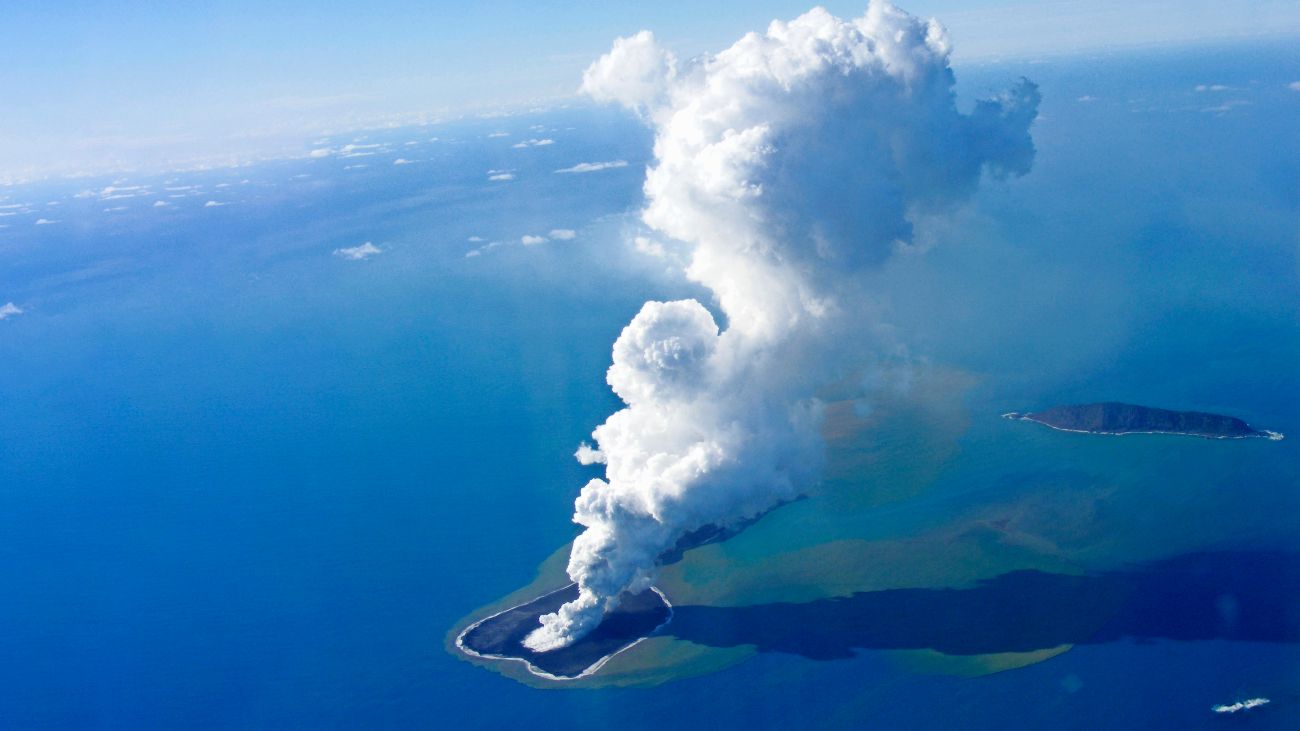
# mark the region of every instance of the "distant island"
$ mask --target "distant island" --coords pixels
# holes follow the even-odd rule
[[[1036,422],[1062,431],[1118,435],[1143,433],[1176,434],[1220,439],[1263,438],[1278,440],[1284,438],[1281,433],[1253,428],[1243,420],[1232,417],[1202,412],[1169,410],[1115,402],[1104,402],[1091,404],[1059,406],[1042,411],[1029,413],[1011,412],[1004,414],[1004,418]]]
[[[461,633],[455,642],[460,649],[469,654],[493,659],[522,661],[536,675],[556,680],[576,679],[593,673],[610,658],[634,645],[667,623],[672,615],[671,606],[663,595],[655,588],[624,596],[616,609],[610,612],[596,629],[569,646],[542,653],[535,652],[521,645],[524,637],[539,626],[539,616],[555,611],[563,604],[576,598],[579,591],[576,583],[562,588],[477,622]]]

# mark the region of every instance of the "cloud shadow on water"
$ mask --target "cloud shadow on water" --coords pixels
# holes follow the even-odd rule
[[[774,603],[741,607],[675,606],[673,619],[663,632],[704,646],[725,647],[755,645],[759,651],[791,653],[818,660],[846,659],[859,650],[932,649],[952,656],[1031,651],[1071,644],[1096,644],[1122,640],[1218,640],[1287,643],[1300,642],[1300,555],[1276,552],[1220,552],[1190,554],[1109,573],[1071,576],[1024,569],[1000,575],[971,588],[899,589],[867,592],[803,603]]]

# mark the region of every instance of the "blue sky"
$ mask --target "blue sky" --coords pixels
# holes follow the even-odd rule
[[[0,179],[107,167],[156,166],[195,157],[228,163],[255,151],[274,151],[328,131],[436,118],[566,95],[576,88],[582,69],[617,37],[647,27],[683,56],[724,47],[745,31],[763,28],[771,18],[797,16],[811,4],[777,0],[714,3],[704,10],[698,2],[506,2],[498,0],[459,3],[377,0],[361,5],[243,0],[192,3],[91,1],[11,4],[0,27]],[[899,4],[914,14],[939,17],[951,30],[958,60],[1245,37],[1300,35],[1300,3],[1280,0],[1122,3],[1114,0],[1045,2],[1018,0],[919,0]],[[823,3],[842,17],[861,14],[865,1]]]

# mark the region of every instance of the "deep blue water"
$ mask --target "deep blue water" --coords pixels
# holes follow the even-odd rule
[[[719,673],[640,690],[540,691],[472,666],[443,652],[443,635],[457,619],[531,581],[537,563],[573,536],[571,501],[590,474],[569,455],[618,403],[603,384],[611,341],[644,300],[697,293],[628,246],[650,139],[636,121],[606,110],[575,109],[370,133],[388,152],[366,157],[271,161],[243,168],[128,177],[120,185],[150,184],[153,196],[104,201],[112,177],[0,188],[19,213],[0,220],[0,299],[25,311],[0,323],[0,726],[16,728],[503,728],[998,728],[1287,727],[1300,708],[1300,649],[1285,631],[1227,638],[1180,631],[1202,618],[1155,612],[1156,631],[1114,635],[1030,667],[973,679],[903,671],[866,643],[829,658],[779,648]],[[1260,601],[1300,596],[1297,470],[1300,429],[1300,286],[1296,232],[1300,226],[1300,102],[1300,53],[1280,45],[1219,47],[959,68],[963,102],[1025,74],[1043,86],[1038,163],[1027,179],[988,186],[926,255],[880,272],[878,286],[914,353],[979,377],[968,397],[975,420],[957,464],[923,497],[882,514],[899,534],[1028,487],[1007,483],[997,411],[1106,397],[1177,408],[1215,408],[1294,435],[1271,452],[1219,452],[1209,467],[1186,464],[1187,446],[1158,464],[1135,452],[1132,469],[1158,476],[1114,499],[1112,564],[1213,552],[1226,575],[1267,578]],[[1060,468],[1083,468],[1110,449],[1062,441]],[[1214,717],[1208,706],[1261,694],[1274,703],[1231,719]],[[553,174],[578,162],[619,159],[629,166],[585,175]],[[574,228],[578,238],[524,248],[520,236]],[[383,254],[350,262],[330,253],[371,240]],[[201,185],[203,194],[152,207],[168,186]],[[1282,572],[1259,572],[1260,555],[1284,555]],[[515,150],[512,141],[546,135],[556,144]],[[1051,470],[1040,449],[1023,469]],[[465,252],[492,240],[505,244],[468,259]],[[515,180],[489,182],[487,170],[511,170]],[[1294,613],[1265,627],[1295,631]]]

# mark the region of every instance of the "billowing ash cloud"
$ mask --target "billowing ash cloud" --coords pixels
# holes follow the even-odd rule
[[[750,34],[719,54],[681,63],[646,31],[620,40],[585,72],[583,91],[598,100],[618,102],[640,113],[656,130],[655,161],[646,173],[644,223],[688,247],[687,277],[712,290],[725,327],[698,301],[648,302],[616,340],[607,382],[627,405],[594,431],[595,448],[583,444],[578,459],[605,465],[605,479],[593,479],[582,489],[573,519],[586,528],[574,544],[567,572],[580,586],[579,598],[546,617],[524,642],[535,651],[563,647],[595,627],[621,594],[649,586],[659,557],[690,531],[709,525],[734,526],[798,495],[817,478],[822,458],[818,389],[860,367],[871,354],[868,298],[858,275],[883,261],[912,235],[912,221],[968,198],[984,172],[997,177],[1027,173],[1035,153],[1029,133],[1040,97],[1034,84],[1024,80],[1001,98],[979,102],[969,115],[955,109],[948,38],[938,23],[921,21],[884,2],[873,2],[863,17],[844,21],[818,8],[788,23],[773,22],[765,34]]]

